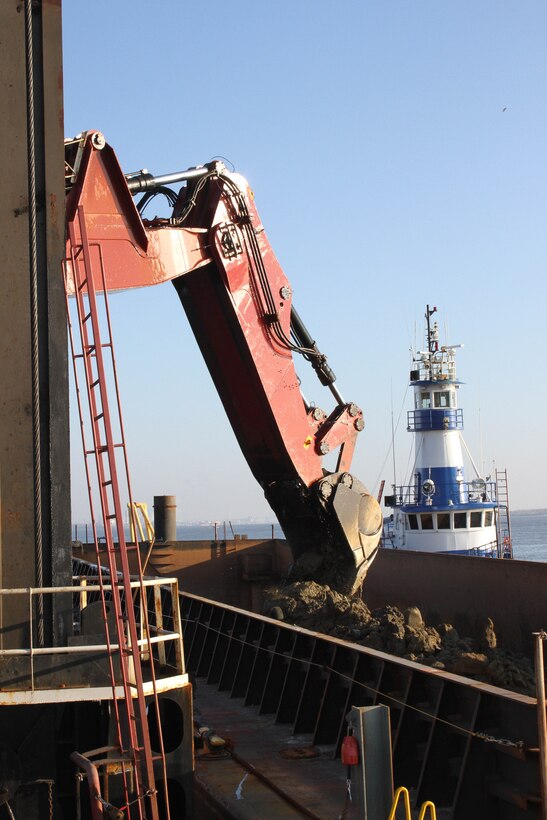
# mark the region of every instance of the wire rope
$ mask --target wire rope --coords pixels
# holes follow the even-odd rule
[[[35,108],[32,0],[26,0],[25,7],[26,42],[26,76],[28,175],[29,197],[29,236],[31,315],[32,380],[33,434],[33,457],[36,581],[39,587],[44,586],[43,555],[41,449],[40,378],[38,295],[37,221]],[[43,596],[38,596],[37,636],[39,645],[44,646],[44,605]]]

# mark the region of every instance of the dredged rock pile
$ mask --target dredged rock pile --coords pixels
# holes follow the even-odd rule
[[[533,669],[530,660],[498,646],[492,619],[487,618],[477,638],[461,637],[451,624],[443,623],[434,627],[426,625],[419,609],[414,606],[402,611],[394,606],[387,606],[371,611],[360,597],[349,597],[336,592],[328,586],[308,581],[281,586],[271,586],[264,591],[264,614],[295,625],[343,639],[396,656],[535,697],[535,682]]]

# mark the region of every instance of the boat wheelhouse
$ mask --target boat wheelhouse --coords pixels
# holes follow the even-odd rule
[[[404,486],[393,485],[393,494],[385,497],[385,505],[394,510],[385,529],[384,545],[411,550],[491,557],[510,557],[511,548],[508,505],[498,497],[498,481],[481,477],[463,440],[463,410],[458,407],[457,396],[461,383],[456,376],[456,349],[462,345],[440,345],[438,324],[430,319],[437,309],[428,306],[426,310],[426,349],[414,353],[410,381],[413,392],[413,408],[407,415],[407,428],[414,436],[414,465],[410,482]],[[465,480],[463,448],[467,454],[475,474],[471,480]],[[506,524],[502,532],[502,517]]]

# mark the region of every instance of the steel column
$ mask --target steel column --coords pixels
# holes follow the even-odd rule
[[[70,582],[70,505],[66,334],[64,324],[64,298],[60,266],[63,253],[64,210],[61,31],[61,3],[44,0],[30,4],[2,3],[0,9],[0,29],[3,33],[0,63],[2,86],[0,129],[3,152],[3,194],[0,205],[0,239],[3,247],[0,274],[0,378],[3,392],[0,404],[0,586],[6,587],[32,586],[38,581],[37,566],[41,567],[42,580],[46,585]],[[11,606],[0,613],[0,645],[13,647],[25,642],[22,612]],[[61,643],[70,627],[70,602],[67,613],[48,611],[45,601],[45,619],[40,619],[40,634]],[[34,279],[34,323],[31,308],[32,280]],[[33,346],[35,370],[32,376]]]

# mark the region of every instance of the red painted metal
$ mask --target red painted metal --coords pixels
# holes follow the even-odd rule
[[[74,242],[81,242],[81,230],[74,214],[83,206],[92,275],[103,274],[94,284],[99,291],[139,287],[172,279],[244,455],[282,526],[296,556],[320,549],[345,565],[343,585],[352,586],[375,552],[380,533],[372,519],[381,521],[381,511],[371,517],[369,500],[365,516],[362,501],[368,494],[361,483],[343,476],[350,470],[357,435],[364,425],[360,409],[338,402],[331,414],[317,417],[304,402],[294,364],[291,331],[292,289],[268,241],[248,185],[242,177],[217,168],[197,186],[181,187],[171,220],[142,221],[114,152],[97,132],[89,132],[80,142],[78,159],[72,146],[68,154],[73,184],[67,199],[68,221],[74,225]],[[323,454],[340,447],[335,478],[323,493],[319,486],[328,472],[323,467]],[[75,292],[73,265],[68,254],[67,285],[69,292]],[[338,483],[344,477],[344,489],[338,491]],[[363,531],[359,522],[368,520]],[[319,351],[306,351],[314,357]]]
[[[236,217],[232,195],[219,183],[203,193],[204,203],[197,202],[197,211],[208,215],[208,221],[191,227],[170,227],[164,222],[144,224],[138,213],[112,147],[94,148],[91,132],[86,138],[76,183],[67,200],[67,217],[70,222],[79,204],[85,208],[88,239],[95,255],[100,255],[108,290],[118,290],[152,285],[184,276],[184,282],[180,283],[195,315],[199,314],[199,327],[192,325],[202,349],[207,347],[207,361],[217,383],[231,422],[256,477],[261,482],[299,478],[308,486],[323,476],[322,459],[309,435],[320,441],[324,435],[334,439],[332,415],[317,438],[303,402],[291,352],[281,345],[269,331],[264,317],[267,312],[265,295],[243,233],[238,226],[236,233],[244,253],[234,258],[227,257],[223,240],[226,225]],[[248,186],[239,175],[230,175],[242,187],[261,255],[266,267],[269,286],[276,299],[277,315],[283,331],[290,338],[291,291],[289,281],[283,272],[269,243]],[[337,420],[338,433],[332,447],[356,436],[354,427]],[[67,274],[69,292],[74,291],[70,265]],[[224,299],[219,299],[218,278],[222,281]],[[345,416],[343,407],[334,413]]]
[[[128,758],[128,767],[134,772],[136,795],[129,793],[127,771],[123,770],[124,789],[127,806],[128,817],[159,819],[154,772],[154,755],[151,747],[135,610],[128,556],[128,549],[134,549],[138,567],[138,576],[142,582],[139,550],[126,541],[120,487],[121,475],[124,479],[129,501],[132,500],[107,298],[107,290],[101,256],[95,253],[87,234],[87,223],[84,206],[79,205],[71,214],[68,224],[68,249],[65,271],[70,270],[72,287],[67,287],[67,307],[84,451],[99,575],[117,735],[120,755]],[[89,449],[85,442],[85,422],[78,381],[78,360],[83,364],[89,411],[88,423],[91,430],[93,446]],[[93,497],[93,478],[96,482],[95,492],[99,499],[106,546],[106,556],[99,547]],[[69,290],[74,292],[81,353],[76,352],[68,299]],[[118,649],[112,648],[108,614],[109,607],[113,609]],[[150,634],[147,622],[145,590],[141,585],[140,597],[146,635]],[[160,727],[159,708],[152,662],[149,669],[155,695],[153,703]],[[108,386],[109,377],[114,380],[115,394],[114,413],[110,409]],[[122,699],[117,694],[117,663],[123,692]],[[100,566],[106,557],[110,577],[105,578]],[[158,756],[162,764],[166,789],[165,757],[161,748]],[[107,599],[103,585],[112,582],[112,590]],[[98,304],[97,282],[103,294],[103,305]],[[166,796],[166,819],[170,818]],[[117,455],[121,453],[121,464],[117,464]],[[152,659],[151,645],[147,648]],[[110,370],[106,367],[110,356]],[[114,429],[119,437],[116,442]],[[90,460],[95,469],[90,469]]]
[[[103,809],[103,804],[100,799],[101,795],[101,786],[98,771],[95,765],[87,758],[77,752],[73,752],[70,756],[71,760],[81,769],[86,773],[88,785],[91,809],[91,816],[92,820],[102,820],[105,816]]]
[[[341,749],[341,761],[343,764],[348,766],[357,765],[359,761],[359,750],[356,737],[348,735],[343,738]]]
[[[112,148],[106,145],[101,149],[95,147],[92,133],[84,141],[81,160],[76,181],[67,198],[67,223],[75,224],[76,239],[80,239],[75,210],[81,205],[85,210],[87,236],[94,255],[100,256],[108,290],[113,291],[143,287],[163,283],[202,265],[210,259],[206,246],[207,236],[205,230],[172,228],[168,226],[145,228],[136,208],[121,169]],[[74,295],[72,267],[69,260],[66,273],[68,293]],[[98,291],[102,290],[103,284],[100,279],[95,283]]]

